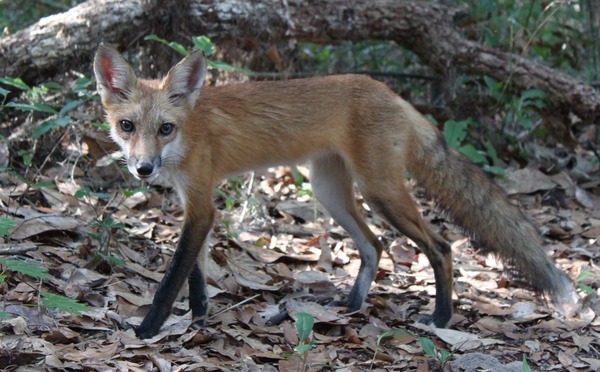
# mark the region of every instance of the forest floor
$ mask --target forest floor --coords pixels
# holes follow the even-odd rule
[[[372,215],[357,194],[363,215],[388,248],[382,258],[376,278],[362,311],[348,315],[340,308],[323,306],[330,300],[342,299],[348,293],[361,263],[353,241],[314,202],[307,186],[297,181],[296,169],[281,167],[245,175],[223,183],[222,192],[215,193],[219,212],[213,235],[207,272],[211,309],[205,329],[189,330],[191,319],[187,303],[187,289],[182,292],[169,319],[155,338],[139,340],[131,327],[139,324],[171,259],[184,213],[171,190],[135,185],[114,165],[85,166],[83,160],[46,169],[39,177],[46,183],[29,184],[9,171],[2,176],[0,194],[1,216],[16,221],[0,248],[4,251],[0,259],[18,260],[45,269],[49,275],[44,278],[3,265],[2,310],[12,316],[1,321],[0,367],[4,369],[119,371],[239,370],[296,371],[333,369],[341,371],[388,370],[522,371],[526,365],[533,370],[600,370],[599,267],[600,203],[595,195],[600,176],[596,166],[584,186],[566,172],[548,176],[533,168],[510,171],[501,179],[512,197],[541,229],[547,248],[558,264],[576,283],[583,307],[574,317],[562,318],[533,293],[506,276],[499,261],[476,254],[476,247],[414,188],[423,217],[453,246],[455,281],[455,313],[450,330],[432,329],[416,322],[424,314],[431,313],[434,303],[434,275],[426,258],[414,244]],[[315,321],[308,339],[300,340],[302,322],[295,321],[297,313],[308,313]],[[74,298],[88,307],[80,313],[51,294]],[[107,177],[120,178],[120,182],[106,183],[101,191],[99,186]]]

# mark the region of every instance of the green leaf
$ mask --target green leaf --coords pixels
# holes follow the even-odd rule
[[[47,270],[41,267],[37,266],[33,264],[18,260],[12,260],[0,259],[0,264],[6,266],[7,269],[11,271],[20,273],[35,278],[43,279],[49,277]]]
[[[151,34],[144,37],[144,40],[147,41],[157,41],[163,44],[168,44],[168,41],[165,39],[160,38],[156,35],[155,34]]]
[[[9,234],[9,229],[13,228],[15,224],[15,220],[7,218],[0,218],[0,236],[8,236]]]
[[[436,118],[432,115],[428,113],[426,114],[425,115],[426,119],[435,126],[438,127],[439,127],[439,124]]]
[[[0,87],[0,95],[4,96],[4,97],[8,95],[11,92],[8,90],[4,89]]]
[[[79,316],[81,316],[83,312],[92,310],[89,307],[74,300],[70,298],[45,292],[41,292],[41,304],[46,307],[53,308],[73,314]]]
[[[483,165],[483,170],[494,175],[500,176],[504,176],[505,174],[505,169],[497,166]]]
[[[48,120],[38,125],[33,131],[32,137],[37,138],[41,136],[52,129],[58,126],[63,127],[67,126],[71,121],[71,117],[61,117],[49,120]]]
[[[474,163],[478,164],[482,164],[487,163],[487,158],[480,151],[476,149],[473,145],[467,144],[468,145],[461,146],[458,150],[461,154],[465,155],[468,159]]]
[[[444,137],[449,146],[454,149],[458,149],[465,138],[467,134],[466,130],[471,121],[470,119],[461,121],[449,120],[444,124]]]
[[[31,89],[27,84],[25,84],[21,78],[20,78],[1,77],[3,78],[0,78],[0,83],[6,84],[7,85],[12,86],[18,89],[25,90],[27,91]]]
[[[593,293],[594,291],[593,287],[590,286],[586,284],[580,283],[578,284],[579,288],[587,295],[589,295]]]
[[[192,41],[194,46],[193,49],[198,49],[202,50],[205,56],[209,56],[215,53],[216,49],[216,47],[208,37],[203,35],[204,36],[198,36],[192,37]]]
[[[434,344],[433,344],[432,340],[426,337],[419,337],[418,341],[425,354],[430,357],[437,360],[438,358],[435,348]]]
[[[37,102],[36,101],[33,105],[36,111],[48,113],[52,114],[56,114],[57,112],[54,108],[47,105],[42,104]]]
[[[11,318],[13,315],[9,313],[2,311],[0,311],[0,318],[5,319]]]
[[[313,197],[314,194],[313,194],[312,190],[303,188],[297,190],[297,196],[308,196]]]
[[[522,363],[522,371],[525,372],[530,372],[531,370],[529,366],[527,361],[526,356],[527,355],[523,354]]]
[[[29,104],[10,102],[4,106],[13,108],[17,110],[24,111],[30,111],[28,112],[35,111],[44,112],[53,114],[57,114],[57,111],[53,108],[49,106],[38,103],[34,103],[33,105]]]
[[[231,210],[235,205],[236,201],[237,200],[231,197],[221,189],[216,189],[216,192],[224,199],[226,207],[226,210]]]
[[[207,60],[207,67],[212,69],[216,69],[227,72],[238,72],[243,73],[250,76],[254,75],[254,72],[250,70],[230,65],[224,62],[211,60]]]
[[[110,129],[110,124],[108,123],[102,122],[104,123],[91,123],[92,125],[93,126],[102,130],[109,131]]]
[[[125,265],[124,261],[115,255],[113,254],[104,254],[100,252],[96,253],[105,261],[110,265],[113,267],[121,267],[125,266]]]
[[[88,88],[91,84],[95,82],[95,79],[93,79],[85,77],[82,77],[77,79],[71,89],[74,92],[79,92]]]
[[[314,346],[312,343],[307,343],[309,344],[305,344],[297,346],[293,349],[299,354],[303,354],[308,351]]]
[[[65,87],[55,82],[44,82],[46,83],[42,83],[41,85],[49,89],[53,89],[60,90],[64,89]]]
[[[18,173],[12,170],[8,170],[8,173],[12,176],[18,179],[22,182],[28,185],[30,185],[30,182],[24,177]],[[22,152],[30,153],[29,152],[29,150],[19,150],[18,154],[20,155],[18,156],[22,156]]]
[[[493,96],[497,96],[500,92],[502,85],[502,83],[496,81],[490,77],[486,76],[483,77],[483,78],[486,85],[492,94]]]
[[[110,228],[124,228],[125,226],[125,224],[121,222],[116,222],[116,220],[111,216],[113,215],[107,215],[102,221],[102,225],[107,227]]]
[[[163,44],[168,46],[184,56],[186,56],[188,53],[185,47],[182,45],[176,42],[170,42],[155,35],[149,35],[144,38],[144,40],[146,40],[157,41]]]
[[[24,165],[28,166],[31,162],[32,156],[32,150],[30,149],[20,149],[22,150],[18,150],[17,154],[22,157]],[[30,184],[28,181],[24,181],[29,185]]]
[[[302,312],[294,314],[295,322],[295,326],[297,333],[299,337],[303,341],[308,338],[313,328],[314,324],[314,317],[308,313]]]
[[[75,192],[74,196],[75,198],[80,199],[86,196],[91,196],[100,199],[107,199],[111,196],[109,193],[93,192],[92,191],[89,187],[83,187],[81,188]]]
[[[108,193],[97,192],[93,192],[92,191],[91,196],[96,198],[105,200],[110,198],[112,194]]]
[[[67,103],[63,106],[59,112],[59,116],[63,116],[68,112],[74,109],[84,103],[84,101],[80,100],[74,100]]]
[[[80,199],[85,196],[87,196],[91,194],[91,189],[88,187],[83,187],[81,188],[75,192],[74,196],[76,199]]]
[[[522,91],[521,98],[522,100],[533,99],[545,99],[546,95],[543,91],[536,89],[530,89],[523,92]]]
[[[494,164],[496,163],[498,159],[497,152],[495,148],[490,141],[486,141],[484,144],[485,150],[489,157],[491,157]]]
[[[538,108],[543,108],[545,105],[544,101],[546,97],[545,93],[543,91],[536,89],[530,89],[522,92],[520,99],[520,106],[524,108],[532,106]]]
[[[49,182],[38,182],[33,184],[32,184],[29,186],[33,189],[56,188],[58,187],[54,184]]]
[[[451,355],[451,354],[448,350],[444,349],[441,349],[440,352],[440,356],[439,358],[441,362],[444,362],[448,360]]]
[[[575,280],[577,282],[579,282],[586,278],[593,277],[597,276],[596,275],[588,271],[581,271],[578,275]]]
[[[377,340],[376,345],[379,346],[381,342],[384,338],[393,337],[414,337],[412,334],[404,329],[392,329],[385,332],[379,336]]]
[[[121,191],[126,198],[128,198],[138,193],[142,193],[149,192],[153,191],[153,190],[147,187],[141,187],[131,190],[129,190],[121,189]]]

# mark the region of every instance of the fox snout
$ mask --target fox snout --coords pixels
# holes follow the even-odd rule
[[[128,161],[128,168],[130,172],[137,178],[143,180],[150,181],[158,176],[161,164],[161,157],[155,157],[150,159],[142,159],[130,158]]]
[[[146,177],[150,176],[153,172],[154,170],[154,166],[152,163],[144,162],[136,165],[136,170],[138,175],[142,177]]]

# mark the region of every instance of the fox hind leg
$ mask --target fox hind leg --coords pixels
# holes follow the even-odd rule
[[[433,232],[422,219],[411,196],[405,187],[405,181],[403,177],[404,172],[395,171],[389,173],[373,175],[359,179],[359,186],[365,199],[371,208],[388,221],[393,227],[416,243],[420,249],[424,252],[433,268],[434,272],[436,289],[436,298],[435,309],[432,315],[424,317],[421,321],[428,324],[433,323],[438,327],[445,327],[449,324],[452,314],[452,300],[453,274],[451,250],[448,244],[438,235]]]
[[[371,284],[375,277],[382,250],[382,244],[372,232],[358,212],[353,190],[353,178],[342,157],[334,154],[326,154],[312,160],[311,171],[311,182],[314,194],[317,199],[328,211],[333,219],[348,232],[358,248],[361,261],[359,272],[349,295],[343,305],[348,306],[350,312],[360,309],[368,293]]]

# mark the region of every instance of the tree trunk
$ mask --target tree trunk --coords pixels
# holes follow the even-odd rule
[[[453,19],[461,10],[430,2],[409,2],[374,0],[362,2],[335,0],[211,0],[187,2],[183,1],[134,0],[125,2],[118,0],[90,0],[67,12],[46,18],[22,31],[0,38],[0,76],[20,76],[30,81],[37,80],[62,68],[75,66],[89,74],[92,53],[101,40],[125,48],[149,33],[156,33],[163,37],[178,39],[182,35],[208,35],[221,46],[233,41],[251,46],[266,44],[292,39],[317,43],[335,43],[346,40],[392,40],[417,54],[426,64],[441,72],[454,68],[463,73],[487,75],[499,81],[510,81],[516,89],[536,88],[546,92],[551,113],[565,118],[571,112],[585,121],[600,123],[600,94],[592,87],[566,74],[517,55],[487,48],[464,38],[453,24]],[[167,30],[178,30],[179,35]]]

